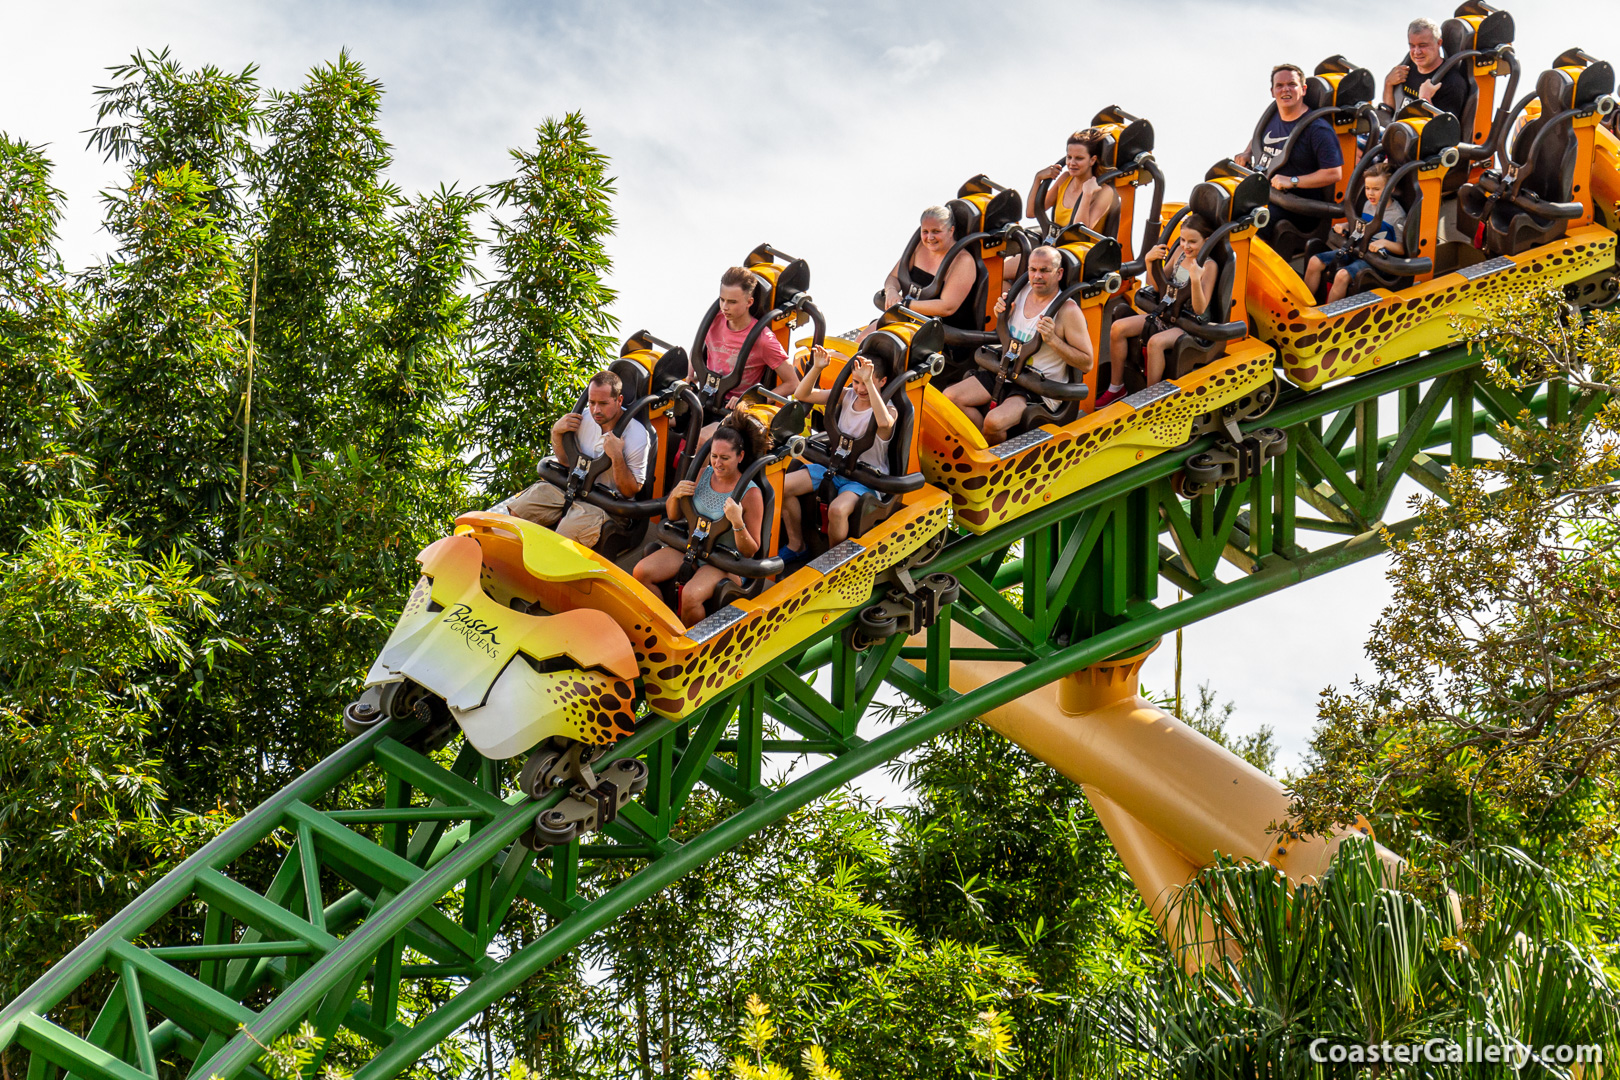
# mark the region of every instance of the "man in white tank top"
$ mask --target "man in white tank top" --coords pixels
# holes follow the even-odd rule
[[[1025,357],[1025,369],[1052,382],[1071,382],[1070,369],[1083,376],[1095,363],[1092,345],[1083,314],[1074,300],[1066,300],[1054,316],[1045,313],[1058,294],[1062,276],[1062,257],[1055,247],[1042,245],[1031,253],[1028,271],[1029,283],[1014,300],[1009,312],[1006,296],[999,298],[995,310],[998,316],[1006,311],[1013,344]],[[1011,429],[1020,422],[1031,394],[1011,382],[1003,383],[999,401],[995,398],[997,376],[980,368],[945,390],[945,395],[985,434],[987,445],[994,446],[1006,440]],[[1044,397],[1048,408],[1060,409],[1062,402]]]

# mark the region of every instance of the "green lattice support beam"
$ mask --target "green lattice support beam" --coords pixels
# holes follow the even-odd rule
[[[1211,437],[1158,457],[984,535],[955,535],[929,569],[957,574],[963,593],[915,647],[897,638],[857,652],[846,613],[800,651],[734,685],[726,695],[680,723],[650,718],[608,758],[638,755],[649,764],[649,788],[601,833],[537,855],[517,842],[544,803],[509,794],[509,765],[487,762],[465,747],[451,764],[411,744],[421,733],[398,726],[377,729],[348,744],[211,842],[90,937],[0,1014],[0,1045],[29,1052],[28,1080],[155,1080],[161,1068],[200,1077],[256,1077],[260,1048],[309,1019],[323,1036],[344,1030],[374,1049],[361,1080],[391,1078],[482,1011],[627,910],[796,809],[951,728],[1048,682],[1185,625],[1381,552],[1379,523],[1402,476],[1443,492],[1446,463],[1473,456],[1475,439],[1530,412],[1534,424],[1588,416],[1597,403],[1556,388],[1538,396],[1496,391],[1463,349],[1446,350],[1314,394],[1287,393],[1269,416],[1244,426],[1284,428],[1289,448],[1248,480],[1190,500],[1178,496],[1171,480],[1187,458],[1211,446]],[[926,704],[930,711],[863,741],[855,725],[884,687]],[[735,812],[703,834],[680,842],[670,831],[699,784],[731,800]],[[502,961],[492,948],[519,897],[551,916],[549,932]],[[96,978],[113,986],[90,1030],[78,1035],[52,1021],[52,1011]],[[961,696],[948,689],[952,659],[1008,659],[1023,665],[1006,679]],[[401,985],[426,978],[456,980],[455,994],[412,1025],[400,1016]],[[772,754],[826,758],[779,789],[762,784]],[[336,796],[362,770],[386,793],[378,806],[338,806]],[[275,836],[290,839],[270,880],[255,888],[239,866],[262,865]],[[176,920],[188,939],[150,943],[146,934],[170,912],[204,914]],[[593,870],[609,861],[636,869],[606,890]],[[989,646],[952,649],[953,625],[979,634]],[[1160,605],[1160,580],[1184,589],[1185,600]],[[1413,527],[1408,520],[1387,526],[1398,537]]]

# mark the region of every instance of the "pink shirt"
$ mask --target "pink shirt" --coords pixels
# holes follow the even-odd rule
[[[733,369],[736,355],[757,320],[750,320],[742,330],[732,331],[723,315],[716,315],[705,336],[706,362],[709,369],[719,375],[729,374]],[[759,335],[750,351],[742,377],[737,387],[728,397],[727,404],[740,396],[743,389],[761,382],[766,368],[779,369],[790,361],[779,341],[769,329],[764,329]]]

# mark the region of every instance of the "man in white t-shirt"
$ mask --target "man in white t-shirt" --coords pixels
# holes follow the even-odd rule
[[[586,412],[565,414],[551,429],[552,454],[563,460],[563,434],[574,432],[582,458],[593,459],[605,454],[612,466],[597,486],[625,498],[634,498],[644,484],[650,436],[640,421],[631,421],[621,438],[611,432],[623,412],[622,382],[615,373],[606,370],[593,377],[588,386]],[[590,547],[596,545],[608,513],[580,498],[569,505],[563,490],[542,479],[494,509],[555,529],[558,534]]]

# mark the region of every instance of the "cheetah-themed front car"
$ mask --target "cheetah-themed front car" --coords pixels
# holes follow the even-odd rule
[[[757,481],[768,493],[763,549],[755,560],[730,557],[727,566],[759,577],[717,593],[718,608],[694,626],[685,626],[660,593],[643,585],[616,562],[543,526],[501,513],[471,512],[457,518],[455,532],[421,552],[422,577],[368,678],[365,694],[348,709],[344,723],[355,734],[389,717],[414,716],[428,723],[428,739],[457,726],[484,756],[504,760],[531,750],[520,775],[520,788],[537,798],[560,786],[571,793],[557,806],[539,813],[529,841],[536,846],[566,842],[607,822],[646,781],[646,764],[625,759],[598,773],[591,767],[603,751],[651,715],[683,719],[751,674],[795,650],[849,610],[867,604],[878,587],[892,582],[932,612],[927,593],[946,575],[908,574],[937,551],[948,521],[949,497],[922,484],[913,422],[929,378],[940,364],[937,320],[912,350],[918,327],[906,324],[873,336],[908,364],[890,400],[904,418],[908,444],[895,450],[895,460],[909,463],[870,528],[787,573],[776,556],[783,479],[791,457],[805,446],[796,421],[773,425],[778,444],[761,461]],[[668,544],[683,522],[662,525],[658,534]]]

